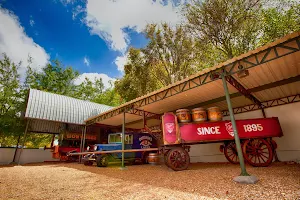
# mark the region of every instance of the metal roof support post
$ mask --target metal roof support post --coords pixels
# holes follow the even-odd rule
[[[25,141],[26,143],[26,139],[29,123],[30,121],[29,118],[26,124],[25,133],[24,131],[24,136],[21,149],[20,153],[18,157],[18,165],[20,165],[20,161],[21,155],[24,147]]]
[[[87,126],[83,126],[82,129],[81,139],[80,148],[80,152],[83,152],[83,140],[85,128]],[[82,155],[80,155],[79,158],[79,163],[81,163]]]
[[[20,140],[21,135],[18,136],[17,144],[15,150],[13,159],[12,163],[15,163],[15,160],[18,148]]]
[[[125,169],[124,160],[124,156],[125,142],[125,118],[126,114],[127,113],[123,112],[123,117],[122,132],[122,160],[121,169]]]
[[[263,107],[261,107],[261,110],[264,118],[266,118],[266,116],[265,111]]]
[[[82,151],[84,151],[85,147],[85,143],[87,128],[86,124],[84,127],[83,138],[82,147]]]
[[[231,121],[233,130],[234,131],[234,135],[237,151],[240,164],[241,170],[241,176],[249,176],[249,175],[246,170],[244,160],[242,151],[240,141],[238,134],[237,127],[236,128],[236,123],[232,107],[230,97],[228,88],[224,73],[221,74],[224,89],[227,103]]]

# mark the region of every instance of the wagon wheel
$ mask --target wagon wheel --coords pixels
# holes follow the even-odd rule
[[[97,156],[96,163],[98,167],[107,167],[108,163],[108,156],[106,155],[99,155],[101,156]]]
[[[142,163],[144,164],[148,164],[148,160],[149,152],[145,152],[142,156]]]
[[[84,161],[84,165],[88,166],[92,166],[93,164],[93,162],[91,161]]]
[[[271,145],[264,139],[252,139],[245,141],[245,142],[243,146],[244,156],[248,163],[253,166],[258,167],[265,167],[270,165],[273,159],[273,149]]]
[[[190,162],[190,158],[188,152],[181,147],[175,147],[177,148],[172,148],[167,155],[167,166],[174,170],[175,171],[179,171],[187,169]]]
[[[239,163],[238,153],[237,152],[236,145],[234,141],[232,141],[226,144],[225,145],[224,150],[224,154],[226,158],[230,163],[237,164]]]
[[[164,154],[164,163],[167,167],[171,167],[168,165],[168,155],[170,151],[168,151],[168,152]]]

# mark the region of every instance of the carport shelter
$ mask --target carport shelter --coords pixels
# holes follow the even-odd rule
[[[286,155],[283,148],[282,156],[294,155],[292,159],[300,159],[300,150],[295,141],[299,141],[300,137],[299,132],[295,132],[291,127],[299,127],[300,121],[299,115],[300,109],[300,104],[295,102],[300,102],[300,32],[295,32],[271,43],[249,52],[233,58],[216,66],[203,70],[196,74],[161,89],[140,97],[114,108],[86,120],[86,125],[103,124],[111,126],[123,126],[123,135],[125,128],[144,128],[145,123],[144,118],[148,127],[160,125],[161,121],[156,116],[168,112],[173,112],[178,109],[185,108],[190,109],[198,107],[202,107],[206,108],[216,106],[222,109],[223,116],[230,116],[234,129],[235,118],[253,118],[279,116],[285,137],[289,139],[290,144],[285,144],[284,140],[280,142],[284,146],[294,146],[292,150]],[[282,109],[270,109],[278,106],[284,108],[281,106],[291,104],[292,108],[288,107],[290,115],[298,117],[287,118],[292,122],[284,125],[286,117],[284,118],[280,116]],[[235,134],[235,140],[239,148],[239,141],[238,134]],[[240,161],[242,164],[242,159],[241,150],[238,148]],[[242,165],[242,175],[247,173]]]
[[[90,117],[109,110],[113,108],[109,106],[95,103],[87,101],[77,99],[65,96],[42,91],[34,89],[30,89],[27,100],[27,105],[25,115],[26,123],[26,127],[24,135],[24,139],[21,151],[19,155],[18,162],[19,163],[23,148],[26,138],[27,133],[53,134],[54,139],[55,134],[59,134],[64,131],[75,133],[81,133],[81,149],[84,144],[85,140],[83,140],[86,132],[97,136],[97,141],[101,141],[101,134],[97,133],[101,131],[97,126],[90,126],[86,129],[84,120]]]

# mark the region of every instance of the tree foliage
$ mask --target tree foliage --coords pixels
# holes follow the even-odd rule
[[[160,82],[162,86],[166,86],[173,83],[183,79],[197,71],[197,61],[198,53],[195,47],[195,43],[183,26],[179,25],[173,29],[164,22],[161,26],[154,24],[149,24],[146,28],[145,32],[146,36],[149,40],[149,42],[145,49],[142,50],[149,64],[150,70],[156,80]]]
[[[21,63],[17,64],[14,63],[3,53],[3,59],[0,59],[0,116],[0,143],[8,145],[16,145],[18,136],[24,132],[25,128],[25,123],[20,116],[25,112],[26,107],[25,103],[29,88],[31,88],[53,93],[74,97],[79,99],[92,101],[97,103],[115,106],[120,105],[120,96],[115,91],[111,84],[111,88],[104,90],[104,85],[101,78],[93,80],[86,79],[79,85],[74,84],[75,80],[80,74],[71,67],[65,67],[57,60],[47,64],[45,67],[38,71],[28,67],[24,84],[20,80],[20,76],[18,73],[18,69]],[[43,146],[51,142],[51,137],[48,135],[34,134],[29,134],[26,144],[27,147],[38,147]]]
[[[204,1],[193,1],[193,3],[187,5],[184,14],[187,20],[187,24],[186,25],[197,41],[203,47],[209,46],[213,47],[213,51],[217,53],[215,58],[219,61],[223,61],[247,52],[267,43],[271,42],[289,33],[300,30],[300,17],[299,13],[300,5],[295,1],[289,1],[285,0],[277,2],[276,0],[271,1],[255,0],[208,0]]]
[[[84,82],[83,82],[79,85],[74,87],[76,88],[74,94],[71,96],[75,96],[73,97],[78,98],[84,100],[94,101],[94,99],[98,96],[103,94],[104,86],[104,85],[101,78],[93,80],[91,80],[87,78],[85,78]]]
[[[173,29],[166,23],[159,24],[161,25],[149,24],[145,29],[145,34],[149,41],[149,42],[145,48],[139,49],[130,48],[128,54],[128,62],[124,67],[125,74],[123,78],[116,82],[116,89],[121,96],[127,101],[131,100],[145,94],[183,79],[194,73],[198,70],[199,63],[199,59],[195,59],[201,55],[199,55],[195,43],[183,26],[179,25]]]
[[[287,4],[282,4],[285,6],[281,6],[271,7],[267,9],[262,10],[261,18],[262,24],[262,30],[263,34],[261,38],[260,39],[260,45],[263,45],[267,43],[271,42],[288,34],[300,30],[300,4],[297,3],[292,1]]]
[[[128,61],[124,68],[125,73],[122,79],[115,81],[115,89],[121,96],[126,102],[158,88],[156,80],[153,77],[150,72],[149,64],[148,64],[144,54],[140,49],[130,48],[128,54]]]
[[[260,25],[257,20],[262,6],[259,0],[209,0],[205,1],[194,1],[194,3],[187,6],[184,14],[188,22],[187,27],[197,40],[203,45],[210,45],[220,52],[222,57],[226,59],[239,55],[254,48],[257,44],[257,38],[259,34]]]
[[[74,81],[79,75],[79,73],[70,67],[64,68],[61,63],[57,60],[56,60],[51,63],[49,63],[40,71],[32,70],[29,66],[27,72],[26,83],[25,83],[27,87],[40,90],[68,96],[73,96],[76,86],[74,85]]]
[[[124,77],[117,81],[116,86],[117,91],[125,101],[128,101],[185,78],[190,75],[205,68],[210,67],[234,57],[247,52],[267,43],[271,42],[289,33],[300,30],[300,6],[297,1],[283,0],[274,0],[272,1],[262,0],[194,0],[184,8],[182,12],[186,22],[171,28],[166,23],[158,24],[149,24],[145,29],[145,35],[149,42],[145,48],[135,49],[131,48],[128,53],[128,61],[124,67],[125,71]]]
[[[21,111],[23,111],[25,106],[24,103],[24,98],[23,98],[25,94],[20,84],[19,79],[19,75],[17,71],[20,64],[16,64],[12,62],[4,53],[3,58],[0,62],[0,133],[2,136],[12,134],[18,135],[22,132],[24,127],[23,123],[21,119]]]

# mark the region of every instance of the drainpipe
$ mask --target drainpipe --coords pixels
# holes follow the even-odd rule
[[[227,84],[225,77],[224,71],[221,75],[224,89],[227,103],[229,112],[230,114],[230,119],[232,124],[233,132],[234,130],[234,135],[237,151],[240,164],[241,170],[241,176],[249,176],[249,175],[246,170],[244,160],[242,151],[239,137],[238,133],[235,119],[231,103],[229,92]]]

